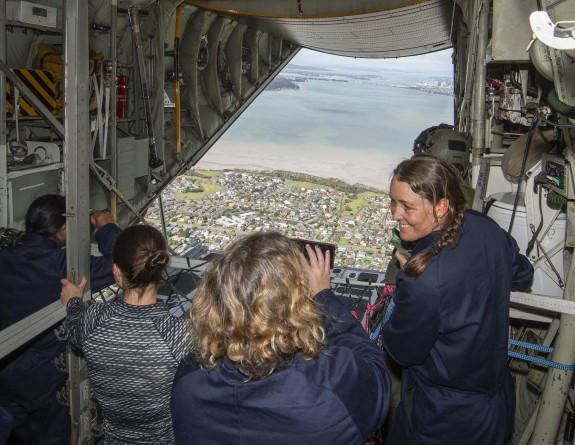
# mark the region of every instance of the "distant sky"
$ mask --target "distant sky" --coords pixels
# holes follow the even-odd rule
[[[416,56],[398,58],[382,59],[367,59],[336,56],[306,49],[302,49],[294,58],[290,63],[295,65],[314,66],[321,65],[325,67],[374,70],[413,71],[424,71],[429,74],[452,77],[453,73],[453,68],[451,59],[452,49]]]

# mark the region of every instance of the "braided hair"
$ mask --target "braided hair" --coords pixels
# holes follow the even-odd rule
[[[449,205],[444,215],[439,237],[435,246],[430,249],[415,256],[404,266],[404,274],[409,277],[418,277],[424,271],[432,257],[437,254],[443,249],[456,246],[459,239],[466,202],[461,186],[462,180],[460,173],[456,168],[444,160],[436,156],[428,154],[416,154],[411,158],[400,163],[394,171],[392,180],[396,180],[407,184],[413,192],[431,203],[434,208],[434,215],[436,219],[435,206],[440,200],[445,199],[449,200]]]

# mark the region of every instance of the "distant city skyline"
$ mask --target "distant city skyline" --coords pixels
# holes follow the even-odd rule
[[[319,65],[330,68],[347,69],[363,69],[371,71],[387,70],[398,71],[413,71],[417,72],[422,71],[428,74],[440,76],[453,76],[452,53],[452,49],[445,50],[432,53],[415,56],[398,58],[376,59],[356,58],[332,55],[303,48],[299,52],[292,60],[290,64],[309,66],[315,66]]]

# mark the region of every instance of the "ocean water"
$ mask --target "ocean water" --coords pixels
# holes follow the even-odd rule
[[[414,139],[425,129],[441,123],[453,124],[453,97],[404,88],[399,88],[393,85],[413,85],[419,81],[432,81],[431,77],[424,74],[384,72],[370,74],[381,76],[367,81],[333,75],[334,79],[348,79],[347,83],[314,79],[299,83],[300,90],[263,91],[205,156],[208,162],[220,153],[220,159],[226,155],[226,167],[233,167],[235,158],[239,163],[249,150],[255,167],[277,169],[299,170],[320,176],[329,176],[320,164],[325,160],[330,171],[336,171],[339,163],[345,164],[346,171],[338,174],[351,182],[369,183],[369,177],[378,176],[378,171],[363,178],[357,173],[362,167],[375,163],[386,165],[387,170],[401,159],[411,156]],[[238,167],[249,168],[250,162],[244,159]],[[316,165],[315,169],[306,164],[306,160]]]

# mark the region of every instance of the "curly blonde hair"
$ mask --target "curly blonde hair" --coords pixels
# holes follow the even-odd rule
[[[310,294],[308,277],[300,262],[299,251],[295,242],[278,232],[257,232],[240,239],[229,245],[221,257],[215,259],[204,275],[190,309],[191,326],[189,340],[198,361],[208,371],[213,370],[225,356],[235,362],[238,369],[250,379],[264,378],[300,352],[306,359],[314,359],[325,344],[325,335],[318,305]]]
[[[408,184],[413,192],[434,205],[434,216],[437,221],[435,206],[440,200],[445,198],[449,201],[449,205],[444,216],[436,246],[415,256],[404,267],[404,273],[409,277],[418,277],[426,268],[432,256],[442,249],[456,246],[459,240],[466,203],[465,197],[461,188],[463,181],[460,173],[455,167],[439,157],[428,154],[416,154],[410,159],[401,162],[394,171],[392,179]]]

